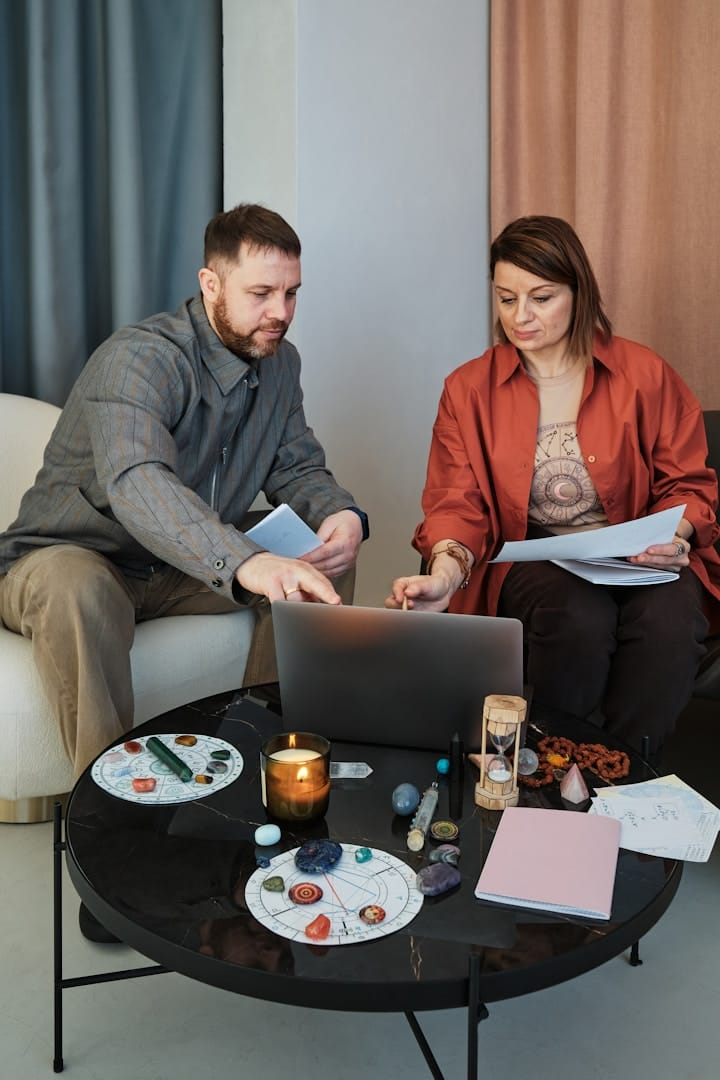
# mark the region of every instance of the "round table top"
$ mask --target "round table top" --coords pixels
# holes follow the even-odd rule
[[[105,792],[86,770],[73,791],[66,812],[66,856],[70,875],[82,900],[107,928],[147,957],[177,972],[232,991],[274,1001],[332,1009],[371,1011],[412,1011],[463,1006],[467,1001],[469,956],[479,956],[481,1000],[490,1002],[542,989],[592,969],[631,946],[660,918],[675,894],[681,876],[681,863],[620,850],[611,919],[595,920],[488,904],[475,898],[474,889],[501,815],[474,805],[475,766],[465,763],[459,839],[461,883],[445,896],[426,897],[419,913],[406,926],[384,937],[334,947],[289,939],[266,928],[247,909],[243,888],[265,850],[254,845],[255,829],[268,821],[261,799],[259,761],[260,743],[281,727],[280,717],[249,699],[218,708],[201,703],[178,709],[139,727],[126,738],[183,731],[222,739],[238,748],[245,762],[241,775],[224,789],[197,800],[170,805],[138,805]],[[429,839],[424,850],[414,854],[405,846],[410,819],[393,814],[391,795],[398,783],[411,782],[421,791],[439,779],[438,818],[449,818],[449,780],[436,774],[437,752],[334,742],[332,761],[365,761],[374,771],[365,779],[333,780],[327,817],[306,827],[281,824],[280,850],[290,850],[308,839],[323,837],[388,852],[417,871],[428,862]],[[536,723],[530,718],[528,746],[546,733],[619,747],[591,725]],[[540,789],[521,788],[521,805],[574,809],[561,801],[557,782]],[[655,775],[638,756],[631,757],[630,783]],[[563,860],[563,851],[547,851],[548,861]]]

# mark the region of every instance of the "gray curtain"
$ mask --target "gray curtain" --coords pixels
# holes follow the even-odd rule
[[[197,269],[201,265],[204,226],[222,204],[222,75],[221,0],[0,0],[0,391],[30,395],[61,405],[91,351],[115,328],[161,310],[171,310],[197,290]]]

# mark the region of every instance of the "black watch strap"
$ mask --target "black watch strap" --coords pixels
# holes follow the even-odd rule
[[[362,540],[364,541],[368,539],[370,534],[368,515],[362,510],[355,505],[344,508],[350,510],[359,516],[362,526]]]

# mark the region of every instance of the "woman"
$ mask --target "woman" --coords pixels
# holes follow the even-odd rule
[[[424,521],[418,526],[412,543],[427,561],[427,574],[397,578],[385,606],[517,617],[524,623],[527,680],[534,688],[534,702],[580,717],[595,716],[607,729],[638,749],[645,734],[656,750],[690,696],[710,617],[720,623],[720,559],[713,546],[720,533],[716,520],[717,481],[706,463],[707,449],[701,407],[683,381],[660,357],[641,345],[613,336],[587,255],[570,225],[558,218],[534,215],[510,223],[492,244],[490,260],[499,344],[453,372],[446,381],[434,428],[423,500]],[[504,542],[619,523],[681,504],[687,505],[675,538],[629,558],[629,562],[679,572],[678,580],[653,586],[613,587],[592,584],[548,562],[489,564]]]

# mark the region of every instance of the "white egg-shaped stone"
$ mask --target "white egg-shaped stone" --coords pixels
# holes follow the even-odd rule
[[[276,824],[265,824],[257,828],[254,834],[255,843],[261,846],[270,846],[278,842],[281,837],[281,830]]]

